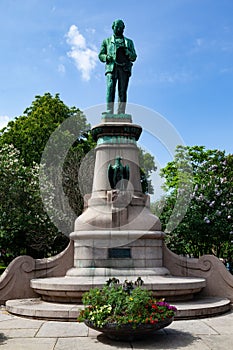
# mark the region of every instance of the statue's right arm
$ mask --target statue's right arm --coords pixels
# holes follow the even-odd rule
[[[105,39],[102,43],[100,51],[99,56],[98,56],[101,62],[106,62],[107,58],[107,44]]]

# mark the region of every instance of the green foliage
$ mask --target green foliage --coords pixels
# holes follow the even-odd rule
[[[1,263],[1,260],[0,263],[0,275],[4,272],[6,268],[5,264]]]
[[[161,171],[165,179],[165,187],[169,191],[166,199],[166,205],[160,218],[163,224],[164,229],[171,216],[178,196],[177,190],[180,186],[178,173],[179,169],[179,162],[185,162],[192,166],[193,172],[192,173],[193,189],[189,196],[190,201],[186,215],[173,232],[168,232],[167,239],[168,246],[174,251],[179,254],[187,254],[196,257],[205,254],[212,254],[230,260],[232,259],[233,247],[232,243],[233,235],[233,193],[232,189],[233,181],[233,155],[226,155],[224,151],[214,150],[206,150],[205,147],[197,146],[192,147],[178,147],[176,156],[173,162],[168,163],[166,167]],[[191,177],[181,180],[186,184],[191,181]]]
[[[133,287],[133,283],[127,281],[122,285],[117,285],[119,281],[113,278],[114,283],[107,283],[102,289],[96,288],[92,289],[84,294],[82,299],[85,309],[81,311],[77,321],[81,322],[88,320],[94,325],[100,328],[109,323],[113,323],[120,327],[122,325],[132,323],[135,327],[140,324],[151,324],[156,323],[167,318],[172,318],[175,314],[176,308],[163,301],[159,301],[154,299],[151,292],[139,286]]]
[[[91,192],[94,168],[94,162],[93,157],[84,158],[89,151],[93,155],[91,151],[95,144],[90,134],[86,134],[82,139],[76,140],[72,146],[72,142],[68,142],[67,153],[61,151],[62,146],[67,145],[62,140],[60,148],[56,143],[56,134],[55,137],[55,141],[46,149],[47,155],[42,160],[41,174],[43,174],[41,184],[43,199],[46,204],[46,208],[49,212],[49,214],[53,221],[60,230],[67,235],[72,232],[75,219],[82,213],[83,207],[83,195]],[[60,140],[61,140],[63,132],[58,135]],[[69,140],[70,135],[66,138]]]
[[[46,145],[46,149],[52,161],[47,169],[50,174],[56,175],[63,149],[73,139],[73,144],[65,159],[62,175],[64,191],[68,198],[75,213],[80,214],[83,206],[83,200],[78,188],[73,182],[83,155],[94,145],[88,132],[89,126],[83,113],[75,107],[69,108],[61,101],[57,93],[54,98],[51,94],[47,93],[43,96],[37,96],[30,107],[26,109],[23,115],[8,123],[7,127],[0,132],[0,146],[1,150],[0,161],[0,245],[2,258],[7,263],[19,254],[29,254],[35,258],[53,255],[64,249],[68,242],[68,238],[63,235],[51,222],[44,210],[40,194],[39,181],[39,164]],[[59,202],[62,209],[61,191],[56,194],[56,181],[58,180],[55,176],[52,182],[45,181],[49,195],[48,200],[51,208],[55,202]],[[62,132],[55,133],[52,148],[48,142],[52,133],[60,128]],[[62,211],[56,211],[55,215],[65,222],[67,218],[61,215]],[[72,154],[75,154],[77,162],[71,162]],[[67,128],[61,128],[64,122]],[[73,220],[69,228],[71,233]]]
[[[80,110],[74,107],[68,108],[60,99],[58,93],[53,97],[50,93],[46,93],[42,96],[36,96],[31,106],[26,109],[23,115],[8,123],[7,127],[0,132],[0,146],[4,144],[13,144],[20,152],[21,157],[24,161],[25,165],[32,165],[34,161],[39,164],[43,151],[48,140],[54,130],[63,122],[68,118],[73,116],[77,117],[77,124],[79,127],[78,134],[75,135],[78,138],[90,129],[86,122],[86,118]]]
[[[154,190],[150,176],[154,170],[155,172],[157,168],[155,165],[154,158],[151,154],[144,151],[143,149],[139,148],[139,156],[140,174],[141,180],[142,192],[145,193],[153,194],[154,192]]]
[[[50,221],[43,209],[43,204],[41,200],[39,188],[39,167],[35,164],[31,167],[26,167],[19,155],[19,151],[15,149],[12,145],[5,145],[0,150],[0,243],[1,258],[6,265],[15,257],[22,254],[28,254],[37,257],[44,257],[52,253],[57,253],[56,244],[57,239],[62,246],[58,248],[64,248],[67,242]]]

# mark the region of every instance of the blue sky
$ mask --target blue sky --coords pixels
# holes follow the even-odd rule
[[[112,34],[111,26],[114,19],[121,18],[126,23],[125,36],[133,39],[138,56],[134,65],[128,93],[128,101],[159,112],[172,124],[187,145],[204,145],[209,149],[217,148],[233,153],[232,131],[233,123],[233,0],[146,0],[142,1],[126,0],[111,1],[93,0],[0,0],[0,44],[1,50],[0,63],[0,128],[9,120],[21,115],[34,99],[35,95],[42,95],[46,92],[59,93],[62,100],[69,106],[76,106],[83,110],[92,106],[105,103],[105,88],[104,65],[98,61],[97,56],[102,40]]]

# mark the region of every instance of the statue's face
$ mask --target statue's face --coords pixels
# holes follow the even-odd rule
[[[113,30],[114,34],[117,36],[121,36],[123,34],[124,30],[124,25],[122,21],[116,21],[115,23],[114,21]]]

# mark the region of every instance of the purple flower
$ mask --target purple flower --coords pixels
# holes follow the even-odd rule
[[[177,308],[174,306],[170,305],[169,304],[168,309],[173,311],[177,311]]]
[[[209,224],[210,222],[209,218],[207,217],[204,218],[205,223]]]

